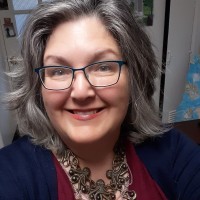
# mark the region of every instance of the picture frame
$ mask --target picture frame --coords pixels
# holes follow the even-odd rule
[[[15,29],[13,23],[11,22],[11,18],[4,18],[4,25],[3,23],[5,34],[7,38],[14,37],[16,36]]]
[[[0,10],[8,10],[8,4],[7,0],[0,0]]]
[[[130,7],[132,11],[133,15],[140,19],[146,26],[152,26],[153,24],[153,6],[154,0],[128,0],[128,1],[130,5]]]

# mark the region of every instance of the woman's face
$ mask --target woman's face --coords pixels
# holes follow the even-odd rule
[[[49,118],[52,124],[62,139],[67,145],[74,144],[88,144],[97,141],[116,141],[119,135],[121,125],[127,112],[129,100],[128,75],[127,68],[123,66],[121,72],[120,78],[117,84],[107,87],[100,88],[91,86],[85,77],[83,71],[79,71],[75,72],[75,76],[71,87],[65,90],[59,91],[48,90],[42,87],[42,94],[45,107]],[[47,43],[43,60],[45,66],[57,66],[55,65],[69,66],[75,68],[80,68],[95,62],[111,60],[121,60],[123,59],[119,48],[115,40],[100,21],[94,17],[86,17],[75,21],[67,22],[60,24],[52,33]]]

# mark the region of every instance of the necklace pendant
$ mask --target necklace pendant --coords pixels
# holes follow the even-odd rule
[[[92,200],[114,200],[116,199],[115,195],[115,191],[111,189],[109,185],[105,185],[105,183],[102,179],[98,179],[96,183],[94,188],[92,188],[89,194],[89,198]]]
[[[128,200],[136,200],[136,196],[137,198],[136,192],[132,190],[133,191],[127,191],[123,194],[122,198]]]

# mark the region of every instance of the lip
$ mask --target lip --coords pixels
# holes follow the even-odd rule
[[[68,111],[73,118],[77,120],[84,121],[91,120],[99,116],[101,113],[103,109],[104,108],[97,108],[95,109],[91,109],[85,110],[79,109],[81,110],[77,109],[73,109],[69,110]]]

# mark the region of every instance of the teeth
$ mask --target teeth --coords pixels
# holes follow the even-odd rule
[[[97,113],[97,110],[92,110],[94,111],[89,111],[85,112],[81,111],[74,111],[74,114],[84,115],[88,115]]]

